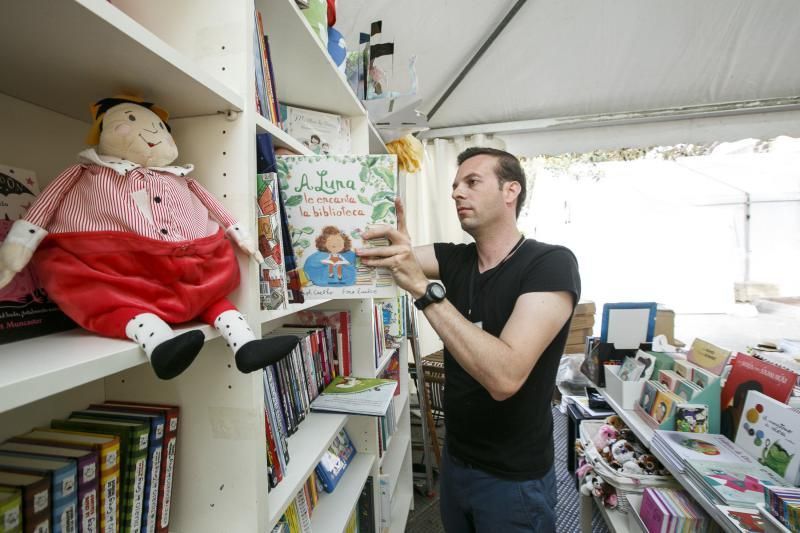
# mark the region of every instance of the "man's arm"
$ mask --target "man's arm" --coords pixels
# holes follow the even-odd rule
[[[514,395],[524,383],[541,356],[572,314],[573,303],[571,294],[567,292],[534,292],[523,294],[518,298],[513,311],[499,338],[484,331],[464,318],[456,308],[446,300],[426,307],[424,312],[429,321],[453,356],[465,370],[485,388],[495,400],[502,401]]]
[[[435,254],[434,246],[432,245],[417,246],[413,248],[413,252],[426,278],[438,280],[441,279],[440,277],[438,261]]]
[[[571,293],[560,292],[534,292],[521,295],[517,300],[511,315],[499,337],[491,335],[469,321],[447,300],[426,306],[424,313],[446,346],[462,367],[489,391],[494,400],[503,400],[515,394],[525,381],[542,354],[572,314],[573,304]],[[365,265],[389,268],[399,286],[409,292],[412,298],[419,298],[424,294],[429,278],[438,277],[438,266],[432,246],[412,249],[407,231],[401,202],[396,199],[396,211],[398,215],[398,227],[372,230],[364,234],[365,239],[388,237],[392,244],[387,247],[363,248],[356,251]]]

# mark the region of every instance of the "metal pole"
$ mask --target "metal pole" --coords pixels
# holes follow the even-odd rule
[[[425,376],[423,366],[422,357],[420,353],[419,336],[417,324],[416,308],[412,306],[408,297],[406,300],[407,321],[408,327],[407,335],[411,342],[412,350],[414,358],[417,376],[417,391],[418,401],[421,412],[421,419],[426,488],[426,495],[433,496],[433,471],[431,462],[432,450],[430,439],[431,435],[427,415],[429,411],[425,383]]]

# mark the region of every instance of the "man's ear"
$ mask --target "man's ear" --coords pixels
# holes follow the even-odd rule
[[[504,190],[507,202],[513,202],[519,195],[521,191],[521,184],[517,181],[508,181],[504,183]]]

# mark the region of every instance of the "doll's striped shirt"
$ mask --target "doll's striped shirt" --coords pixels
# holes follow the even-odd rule
[[[106,166],[85,163],[71,166],[61,174],[45,189],[25,216],[26,220],[53,233],[117,231],[134,233],[146,237],[163,241],[180,241],[197,239],[217,233],[219,226],[214,218],[226,229],[237,221],[232,214],[204,188],[193,179],[150,168],[140,167],[121,173]]]

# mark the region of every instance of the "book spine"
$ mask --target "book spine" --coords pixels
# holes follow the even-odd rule
[[[141,533],[145,487],[147,476],[147,458],[149,438],[149,429],[132,432],[129,446],[128,485],[125,489],[127,494],[125,511],[123,517],[123,532]]]
[[[21,491],[16,489],[14,496],[5,503],[0,505],[0,533],[22,533],[22,504]]]
[[[286,467],[289,460],[287,441],[288,435],[284,420],[281,404],[276,381],[276,371],[274,365],[267,368],[265,374],[269,388],[269,401],[272,408],[272,414],[275,421],[274,428],[276,431],[275,435],[278,448],[278,458],[281,467],[282,473],[286,473]]]
[[[163,448],[162,441],[162,437],[151,438],[147,461],[147,479],[145,489],[145,499],[143,513],[143,528],[146,533],[156,533],[157,511],[159,498],[161,462]],[[151,433],[157,433],[163,436],[163,429],[164,423],[159,423],[160,428],[154,427]]]
[[[160,496],[158,502],[158,518],[157,529],[158,533],[168,533],[169,525],[171,501],[172,490],[176,457],[177,436],[177,432],[179,417],[178,410],[174,409],[168,413],[166,420],[165,435],[165,440],[162,444],[162,459],[160,481],[161,486],[159,490]]]

